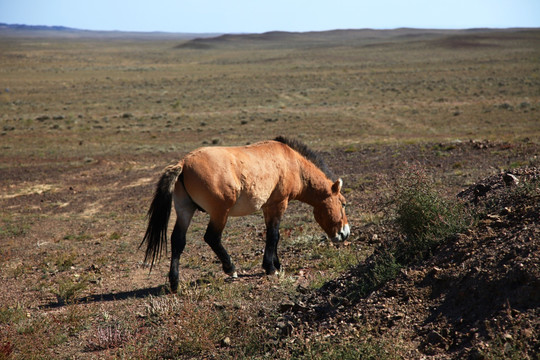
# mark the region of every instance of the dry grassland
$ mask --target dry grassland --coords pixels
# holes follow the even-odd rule
[[[377,243],[371,227],[386,221],[379,199],[385,192],[382,179],[393,178],[405,162],[421,162],[433,173],[442,192],[453,193],[481,177],[505,169],[536,163],[540,133],[540,34],[539,30],[447,32],[435,33],[400,30],[392,33],[269,34],[257,37],[227,37],[189,42],[167,38],[57,36],[0,34],[0,338],[0,359],[67,358],[341,358],[348,354],[388,358],[410,357],[415,344],[377,340],[365,329],[357,329],[355,337],[340,337],[337,329],[321,339],[320,348],[283,322],[282,314],[296,297],[315,290],[350,267],[363,261]],[[178,295],[167,294],[167,259],[163,260],[151,274],[142,262],[143,252],[137,250],[145,229],[145,216],[160,169],[198,146],[247,144],[279,135],[294,137],[325,153],[331,168],[344,179],[353,236],[348,246],[336,248],[322,239],[308,207],[293,203],[283,224],[280,251],[286,272],[277,278],[266,278],[261,269],[264,229],[261,214],[229,221],[225,243],[241,272],[239,280],[227,280],[202,238],[207,220],[203,213],[195,216],[181,263],[181,288]]]

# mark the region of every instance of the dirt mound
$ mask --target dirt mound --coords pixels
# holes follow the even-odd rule
[[[537,357],[540,349],[537,339],[540,331],[540,260],[540,200],[539,184],[540,168],[526,168],[489,177],[473,185],[458,195],[476,215],[477,222],[464,233],[443,243],[428,260],[399,271],[397,277],[375,290],[366,291],[361,288],[366,273],[376,265],[377,252],[365,262],[319,290],[297,302],[285,316],[291,326],[312,337],[347,336],[361,340],[375,338],[396,345],[398,354],[407,358],[424,358],[431,355],[439,359],[467,357],[477,359],[496,357],[500,358]],[[367,328],[370,334],[357,334]]]

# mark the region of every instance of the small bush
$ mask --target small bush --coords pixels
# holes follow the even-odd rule
[[[71,267],[75,265],[75,261],[77,257],[77,256],[74,252],[66,253],[65,254],[64,252],[59,254],[53,259],[58,271],[61,272],[69,270]]]
[[[403,266],[427,256],[437,244],[463,230],[471,224],[471,217],[461,203],[444,198],[435,191],[433,180],[421,169],[413,167],[411,172],[401,176],[395,188],[391,201],[395,214],[395,220],[399,230],[404,236],[403,243],[399,244],[399,249],[396,253],[396,258]]]
[[[390,252],[384,251],[380,253],[370,272],[368,272],[368,285],[370,285],[370,288],[375,288],[379,286],[396,277],[399,272],[401,268],[400,264],[396,262],[396,256]]]
[[[356,269],[358,273],[358,278],[348,291],[348,298],[355,300],[366,296],[397,276],[401,269],[429,255],[439,243],[466,229],[472,222],[472,217],[461,203],[442,198],[435,190],[433,181],[423,170],[413,167],[412,171],[400,177],[390,196],[389,203],[396,224],[402,236],[397,239],[383,243],[367,261],[364,265]]]
[[[77,296],[88,287],[89,282],[87,277],[82,277],[73,280],[69,278],[65,278],[61,279],[58,283],[58,288],[51,291],[56,295],[59,302],[62,303],[70,303],[74,302]]]

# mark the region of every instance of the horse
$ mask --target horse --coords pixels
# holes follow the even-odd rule
[[[279,136],[273,140],[262,141],[247,146],[227,147],[203,147],[190,152],[176,164],[166,167],[157,183],[153,199],[147,214],[148,226],[140,246],[146,243],[145,263],[151,260],[150,271],[167,243],[167,229],[173,201],[177,217],[171,236],[171,259],[169,277],[171,291],[177,292],[179,259],[186,245],[186,234],[194,213],[198,210],[208,213],[210,219],[203,239],[220,259],[224,273],[237,278],[237,271],[228,253],[222,244],[222,234],[229,216],[245,216],[262,209],[266,228],[266,241],[262,266],[268,276],[278,273],[281,267],[277,252],[280,237],[279,228],[282,217],[290,201],[297,200],[312,205],[315,220],[333,242],[345,241],[351,233],[345,211],[346,200],[341,193],[343,181],[339,179],[332,181],[333,176],[321,157],[300,141]]]

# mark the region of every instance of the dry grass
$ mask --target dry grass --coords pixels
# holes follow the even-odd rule
[[[375,196],[376,178],[347,172],[339,163],[329,165],[345,178],[348,197],[356,199],[347,210],[355,234],[349,245],[338,249],[323,241],[307,207],[293,203],[283,224],[280,251],[285,273],[276,278],[265,278],[261,269],[264,229],[261,215],[231,220],[226,230],[227,244],[241,272],[240,280],[229,282],[202,239],[207,219],[198,213],[190,230],[190,241],[181,260],[181,288],[178,295],[169,295],[165,286],[168,264],[163,260],[150,275],[141,261],[144,255],[136,250],[145,228],[145,215],[153,189],[153,183],[161,169],[187,151],[204,144],[244,144],[282,134],[298,137],[317,150],[332,151],[338,147],[361,163],[369,146],[477,139],[503,140],[512,143],[537,143],[539,138],[538,113],[540,109],[539,33],[534,31],[470,38],[441,36],[416,38],[390,36],[335,45],[319,38],[319,46],[307,46],[303,41],[259,48],[240,44],[202,49],[178,48],[175,39],[127,39],[0,37],[0,277],[3,288],[0,298],[0,358],[191,358],[320,358],[324,350],[330,359],[354,356],[361,334],[352,334],[337,345],[323,339],[316,345],[296,334],[288,339],[288,325],[276,328],[282,321],[279,307],[298,294],[318,287],[367,256],[372,248],[358,237],[361,225],[380,219],[381,214],[363,205],[364,198]],[[361,350],[366,356],[395,358],[395,344],[384,344],[370,338]],[[471,165],[463,160],[452,170],[466,173]],[[513,161],[528,162],[515,147]],[[451,150],[427,148],[425,153],[439,151],[441,159]]]

